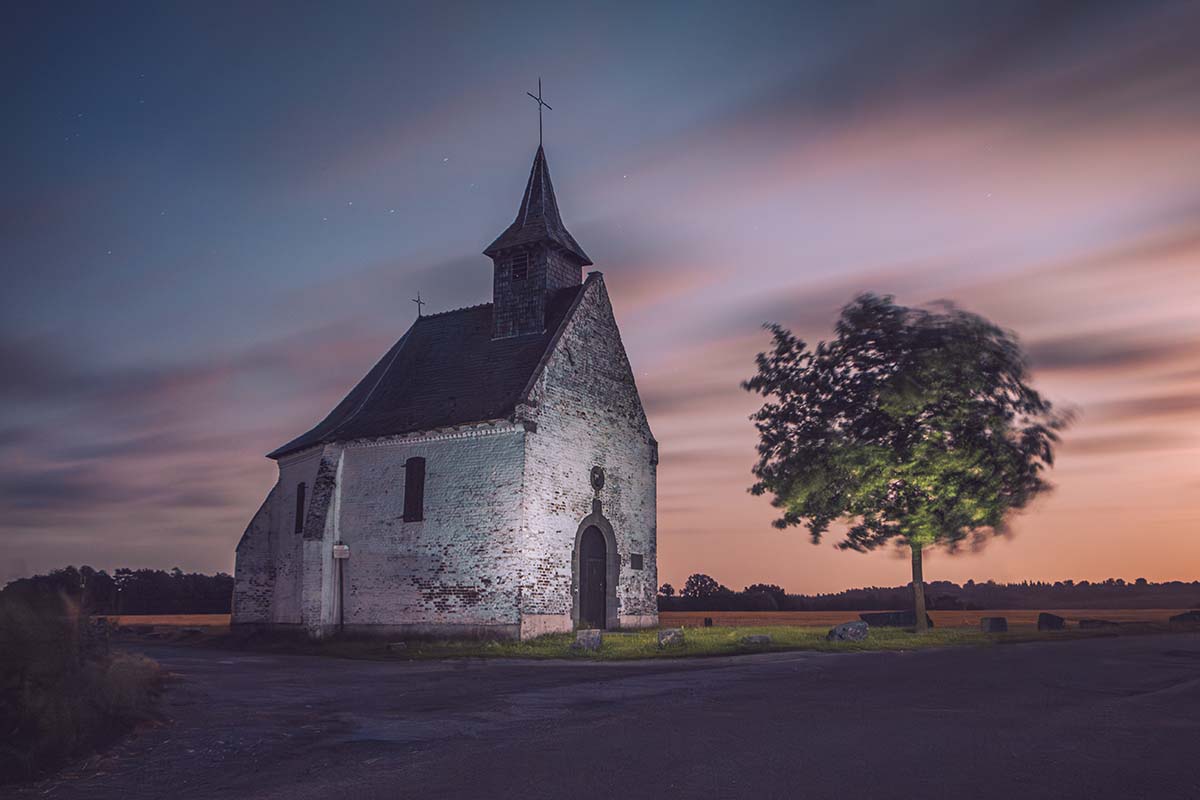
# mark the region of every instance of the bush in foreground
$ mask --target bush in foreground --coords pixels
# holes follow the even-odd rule
[[[160,671],[156,663],[144,657],[109,651],[107,626],[79,614],[77,607],[60,597],[37,603],[12,599],[0,601],[0,783],[28,779],[114,740],[138,722],[151,719],[161,684]]]

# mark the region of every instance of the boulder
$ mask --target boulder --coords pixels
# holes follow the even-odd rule
[[[680,628],[670,628],[658,631],[657,638],[658,648],[665,648],[675,646],[682,646],[684,643],[684,631]]]
[[[826,638],[830,641],[861,641],[866,639],[868,635],[869,627],[868,623],[861,621],[852,621],[837,625],[829,631]]]
[[[872,627],[915,627],[916,623],[915,612],[911,610],[901,611],[862,613],[858,617]],[[926,614],[927,624],[930,628],[934,627],[932,619]]]
[[[1200,623],[1200,610],[1192,610],[1170,617],[1170,623]]]
[[[397,652],[403,652],[407,650],[407,642],[403,641],[391,642],[386,645],[386,651],[390,653]]]
[[[1117,622],[1101,619],[1081,619],[1079,625],[1080,629],[1096,629],[1114,627],[1119,627]]]
[[[571,646],[572,649],[576,650],[599,651],[602,641],[602,631],[599,629],[585,629],[577,631],[576,640]]]
[[[1003,617],[982,617],[980,622],[981,626],[981,631],[985,633],[1004,633],[1008,631],[1007,619]]]
[[[1064,630],[1066,627],[1066,621],[1063,617],[1045,612],[1043,612],[1038,615],[1037,626],[1038,631],[1053,631]]]
[[[752,646],[757,647],[770,645],[772,642],[772,637],[768,634],[757,634],[755,635],[749,635],[742,638],[741,643],[746,646]]]

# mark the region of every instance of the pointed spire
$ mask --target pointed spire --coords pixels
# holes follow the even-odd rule
[[[579,259],[582,266],[589,266],[593,263],[564,226],[560,214],[543,148],[539,145],[518,214],[514,222],[483,252],[493,258],[501,251],[511,247],[545,241],[555,244]]]

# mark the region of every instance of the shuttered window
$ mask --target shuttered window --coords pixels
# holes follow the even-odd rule
[[[404,521],[409,522],[423,520],[424,493],[425,483],[425,459],[420,457],[408,458],[405,464]]]
[[[294,527],[294,532],[298,534],[303,532],[306,497],[306,483],[301,482],[297,484],[296,493],[296,505]]]

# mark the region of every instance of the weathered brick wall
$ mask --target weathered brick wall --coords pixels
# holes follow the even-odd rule
[[[302,534],[295,533],[296,494],[298,483],[305,482],[307,498],[311,497],[323,451],[318,447],[281,460],[279,464],[279,480],[239,541],[235,569],[235,584],[234,623],[264,623],[297,625],[302,622],[301,611],[304,568]]]
[[[270,492],[246,528],[236,548],[235,581],[232,610],[233,623],[263,624],[271,622],[274,579],[275,573],[272,548],[271,517],[275,497],[279,489],[278,484]]]
[[[657,623],[656,514],[656,476],[657,446],[651,434],[601,275],[593,272],[577,308],[530,395],[530,403],[519,414],[536,422],[536,432],[527,436],[524,505],[525,527],[523,548],[528,555],[528,566],[522,577],[523,613],[534,618],[541,629],[569,628],[572,623],[573,595],[572,556],[580,521],[592,511],[591,467],[600,465],[607,477],[599,496],[601,511],[614,528],[619,556],[619,577],[616,587],[617,612],[622,626],[652,625]],[[634,570],[631,566],[631,554],[643,555],[643,570]]]
[[[352,551],[344,566],[346,626],[379,625],[435,629],[447,626],[517,626],[520,503],[525,431],[518,426],[505,424],[377,444],[352,444],[346,447],[342,474],[338,534]],[[426,458],[424,521],[404,522],[405,460],[417,456]]]

